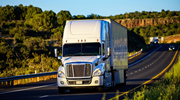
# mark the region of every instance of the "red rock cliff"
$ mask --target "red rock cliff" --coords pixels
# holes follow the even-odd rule
[[[154,18],[151,18],[147,19],[121,19],[115,20],[115,21],[124,26],[127,28],[139,27],[140,26],[145,27],[149,25],[153,25],[162,24],[170,23],[179,22],[174,18],[156,18],[152,19]]]

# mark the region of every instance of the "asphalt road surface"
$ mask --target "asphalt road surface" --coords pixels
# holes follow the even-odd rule
[[[147,51],[142,53],[142,54],[128,61],[129,63],[129,68],[126,74],[127,78],[127,82],[126,86],[116,86],[115,89],[111,89],[107,90],[106,91],[101,93],[97,92],[98,91],[94,89],[72,90],[67,90],[65,94],[58,94],[57,88],[56,85],[56,79],[55,79],[48,81],[37,83],[33,83],[25,85],[14,86],[12,87],[0,88],[0,100],[101,100],[102,96],[104,95],[106,99],[110,99],[116,95],[116,92],[118,89],[120,94],[140,85],[155,76],[168,66],[175,54],[175,51],[168,51],[169,44],[164,44],[162,45],[156,45]],[[175,47],[177,51],[178,46],[175,46]]]

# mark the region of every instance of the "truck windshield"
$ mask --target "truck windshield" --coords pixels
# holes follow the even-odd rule
[[[101,53],[101,44],[99,43],[78,43],[76,44],[65,44],[63,47],[63,56],[93,56],[100,55]]]

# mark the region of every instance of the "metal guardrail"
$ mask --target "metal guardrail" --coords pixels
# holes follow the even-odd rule
[[[25,75],[14,76],[10,77],[6,77],[0,78],[0,87],[5,87],[18,85],[22,84],[26,84],[34,82],[38,82],[47,80],[55,78],[57,78],[57,71],[55,71],[53,72],[39,73],[35,74]]]
[[[133,58],[139,55],[143,52],[143,49],[141,49],[141,50],[132,55],[128,57],[128,60]]]
[[[5,87],[18,85],[22,84],[26,84],[34,82],[38,82],[48,80],[53,78],[57,78],[57,71],[54,71],[54,72],[38,73],[37,74],[23,75],[8,77],[6,77],[0,78],[0,87]],[[137,56],[142,53],[143,49],[141,49],[141,50],[137,52],[131,56],[128,57],[128,59],[131,59]]]

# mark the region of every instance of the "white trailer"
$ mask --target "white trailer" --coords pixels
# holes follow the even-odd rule
[[[126,73],[125,73],[128,68],[128,59],[127,54],[128,50],[127,41],[127,29],[121,25],[110,19],[96,19],[94,20],[67,20],[65,25],[63,37],[62,52],[62,56],[58,56],[62,63],[58,69],[57,86],[60,93],[64,93],[65,89],[76,88],[97,88],[100,92],[107,88],[113,87],[117,84],[126,84]],[[55,51],[55,57],[57,54]]]

